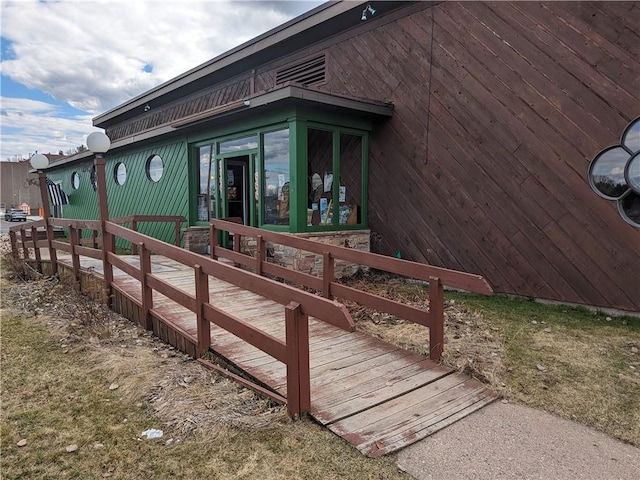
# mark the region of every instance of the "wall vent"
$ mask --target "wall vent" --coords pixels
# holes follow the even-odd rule
[[[288,82],[293,82],[302,84],[306,86],[315,85],[324,82],[326,78],[326,73],[325,54],[314,58],[303,60],[305,61],[281,69],[276,72],[276,85]]]

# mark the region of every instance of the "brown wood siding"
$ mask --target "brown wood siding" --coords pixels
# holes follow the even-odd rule
[[[247,74],[246,78],[238,79],[222,84],[217,84],[211,88],[197,93],[181,100],[162,107],[156,110],[150,103],[150,110],[139,117],[108,128],[106,133],[112,141],[131,136],[164,125],[193,114],[199,113],[217,106],[223,105],[245,97],[250,94],[250,79]]]
[[[640,311],[640,292],[636,278],[640,265],[640,233],[621,219],[613,203],[598,198],[585,181],[589,161],[602,147],[617,143],[624,127],[640,113],[639,10],[633,3],[613,2],[514,2],[446,2],[363,32],[337,42],[331,40],[304,51],[308,55],[326,51],[329,81],[320,88],[329,92],[394,102],[394,117],[376,127],[371,136],[369,163],[369,214],[373,248],[388,255],[400,251],[403,257],[485,275],[498,291],[542,298]],[[268,87],[274,73],[272,69],[258,75],[263,88]]]

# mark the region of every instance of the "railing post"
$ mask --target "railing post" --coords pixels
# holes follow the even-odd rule
[[[52,275],[56,275],[58,270],[57,259],[57,254],[56,250],[53,246],[52,242],[54,238],[53,233],[53,228],[50,222],[51,215],[48,194],[47,181],[46,174],[40,170],[38,173],[41,198],[43,207],[43,217],[45,222],[45,226],[47,234],[47,240],[51,265],[51,269]]]
[[[325,298],[332,299],[330,288],[331,284],[334,280],[334,260],[330,252],[325,251],[323,254],[323,295]]]
[[[15,231],[11,230],[9,232],[11,247],[12,254],[14,258],[14,259],[18,260],[19,258],[19,252],[17,244],[17,240]]]
[[[309,336],[308,317],[302,310],[301,305],[295,302],[291,302],[285,308],[286,339],[287,349],[287,407],[289,415],[293,418],[298,418],[310,411],[310,376],[309,353]]]
[[[99,248],[98,247],[97,235],[97,231],[96,230],[92,230],[92,237],[91,235],[92,243],[92,247],[95,249]]]
[[[209,237],[210,247],[210,257],[215,260],[219,259],[218,258],[215,253],[215,247],[217,246],[218,242],[218,231],[215,227],[213,223],[211,223],[210,226],[210,233]]]
[[[175,223],[175,246],[181,247],[180,246],[181,238],[181,234],[180,230],[181,220],[176,218]]]
[[[233,251],[237,253],[240,253],[241,249],[241,235],[238,233],[234,233],[233,240]],[[236,262],[234,262],[234,266],[238,266],[241,265]]]
[[[21,242],[25,261],[30,259],[30,257],[28,245],[26,239],[26,231],[24,227],[23,226],[20,230],[21,236]]]
[[[131,221],[131,230],[134,230],[132,231],[137,232],[137,222],[134,217]],[[138,248],[136,244],[134,243],[132,243],[131,247],[132,251],[132,255],[137,255],[138,253]]]
[[[79,291],[81,290],[80,267],[80,260],[79,256],[76,251],[76,247],[79,241],[79,237],[77,229],[71,224],[68,225],[69,231],[70,247],[72,259],[72,266],[74,278],[74,288]]]
[[[266,244],[263,239],[262,235],[258,235],[256,238],[256,275],[262,275],[262,263],[266,257]]]
[[[108,233],[106,229],[106,223],[109,219],[107,194],[106,187],[106,176],[105,171],[106,159],[100,155],[96,155],[94,162],[96,169],[99,214],[102,238],[102,253],[104,281],[104,292],[103,296],[107,306],[110,306],[111,300],[111,287],[113,280],[113,269],[108,257],[108,253],[114,251],[113,244],[113,235]]]
[[[439,360],[442,355],[444,340],[444,292],[443,285],[439,277],[429,277],[429,312],[430,318],[429,347],[430,351],[429,358],[432,360]]]
[[[153,290],[148,286],[147,277],[151,272],[151,259],[149,250],[145,247],[143,242],[140,242],[139,245],[141,284],[142,310],[142,327],[148,330],[152,330],[153,328],[150,310],[153,308]]]
[[[31,229],[31,235],[37,266],[37,268],[38,272],[42,273],[42,267],[40,250],[38,246],[38,235],[37,228],[32,226]]]
[[[211,342],[210,322],[204,316],[204,304],[209,303],[209,279],[207,275],[199,264],[194,264],[195,280],[195,288],[197,307],[197,338],[198,342],[197,349],[197,356],[202,357],[208,352]]]

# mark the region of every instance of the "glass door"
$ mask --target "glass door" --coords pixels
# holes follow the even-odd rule
[[[246,155],[242,156],[225,158],[224,163],[225,182],[226,190],[223,195],[225,202],[224,209],[225,217],[236,220],[246,225],[251,225],[250,206],[250,179],[249,156]]]

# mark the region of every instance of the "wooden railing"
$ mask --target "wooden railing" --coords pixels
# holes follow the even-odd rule
[[[32,250],[41,269],[40,248],[50,248],[52,264],[59,263],[55,251],[69,252],[76,286],[80,288],[81,256],[103,260],[104,298],[110,298],[113,285],[113,267],[118,268],[140,282],[142,323],[145,328],[152,329],[152,316],[161,317],[163,312],[154,310],[153,292],[158,292],[196,314],[197,332],[195,338],[186,332],[180,332],[197,346],[197,355],[201,356],[210,349],[210,323],[215,324],[287,365],[287,400],[256,385],[251,387],[285,403],[293,418],[309,411],[310,403],[309,342],[308,317],[313,317],[349,331],[355,331],[355,325],[344,304],[332,300],[336,297],[383,311],[429,328],[430,358],[437,359],[441,357],[444,338],[444,285],[488,295],[493,293],[489,284],[480,276],[336,246],[323,244],[294,236],[249,227],[229,221],[215,220],[211,221],[211,259],[145,235],[111,221],[104,222],[104,227],[97,221],[50,218],[48,225],[67,228],[69,232],[69,242],[39,240],[35,229],[46,225],[44,221],[29,224],[31,235],[26,235],[26,227],[11,227],[10,232],[13,255],[29,259]],[[425,281],[429,283],[429,309],[424,310],[350,287],[336,281],[334,271],[336,259]],[[210,275],[284,305],[286,331],[284,342],[215,306],[215,298],[210,298],[208,284]],[[267,260],[267,243],[283,245],[320,255],[323,259],[322,273],[316,276],[277,265]],[[151,271],[151,253],[164,256],[191,268],[195,279],[195,294],[188,293],[163,280]],[[134,245],[140,261],[139,267],[129,263],[112,251],[102,249],[103,244],[113,247],[116,236]],[[254,237],[256,242],[255,257],[240,252],[242,237]],[[233,234],[233,250],[216,246],[220,230]],[[320,292],[322,297],[264,276],[277,277]],[[91,238],[80,240],[82,230],[92,230]],[[228,259],[244,269],[217,261],[219,257]],[[151,217],[145,216],[143,221],[153,221]],[[131,221],[133,217],[117,221]],[[104,238],[96,237],[99,231]]]
[[[140,263],[138,268],[114,253],[81,245],[78,239],[78,231],[84,229],[100,229],[100,222],[65,219],[50,219],[50,224],[62,226],[69,229],[69,243],[55,241],[51,242],[35,240],[32,245],[25,244],[24,229],[12,228],[10,232],[13,254],[19,258],[20,252],[16,233],[20,233],[24,258],[29,259],[31,249],[35,252],[37,264],[41,263],[40,248],[51,248],[69,253],[77,286],[80,286],[80,256],[103,259],[105,291],[109,293],[114,286],[109,281],[113,276],[113,267],[118,268],[140,282],[142,319],[143,328],[152,329],[152,316],[161,317],[163,312],[154,310],[153,292],[158,292],[196,314],[197,332],[195,337],[184,331],[180,333],[197,346],[197,355],[201,356],[209,350],[211,340],[210,323],[215,324],[285,364],[287,368],[287,399],[256,385],[251,387],[286,404],[290,415],[295,418],[310,411],[309,335],[308,316],[313,317],[349,331],[355,331],[355,325],[347,309],[341,304],[252,273],[179,248],[109,221],[105,222],[105,245],[115,245],[115,236],[137,245]],[[216,307],[214,298],[210,298],[208,285],[210,276],[223,280],[283,305],[285,312],[285,340],[283,341]],[[151,253],[162,255],[193,269],[195,281],[195,295],[177,288],[153,273],[151,269]],[[204,365],[213,366],[205,360],[199,359]],[[248,380],[235,377],[247,384]]]
[[[182,216],[166,216],[144,215],[132,215],[113,219],[110,221],[121,225],[126,223],[130,223],[130,229],[137,232],[138,230],[138,224],[144,222],[165,222],[174,223],[175,228],[174,229],[175,234],[174,237],[174,245],[180,246],[181,242],[181,224],[187,222],[186,218]],[[131,251],[133,255],[137,254],[137,245],[133,242],[131,245]]]
[[[336,297],[376,309],[429,328],[429,338],[430,358],[436,360],[441,358],[444,341],[444,286],[492,296],[493,290],[487,281],[481,276],[356,250],[344,247],[325,244],[286,234],[259,229],[224,220],[212,220],[210,229],[211,253],[212,258],[225,258],[252,270],[259,275],[271,275],[320,292],[327,300]],[[336,282],[334,271],[336,259],[428,282],[429,286],[429,307],[427,311],[419,308],[404,304]],[[317,276],[275,264],[267,260],[267,243],[283,245],[322,256],[323,266],[321,274]],[[220,231],[225,231],[233,235],[233,250],[227,249],[217,245]],[[242,237],[250,237],[256,240],[255,257],[241,251]]]

